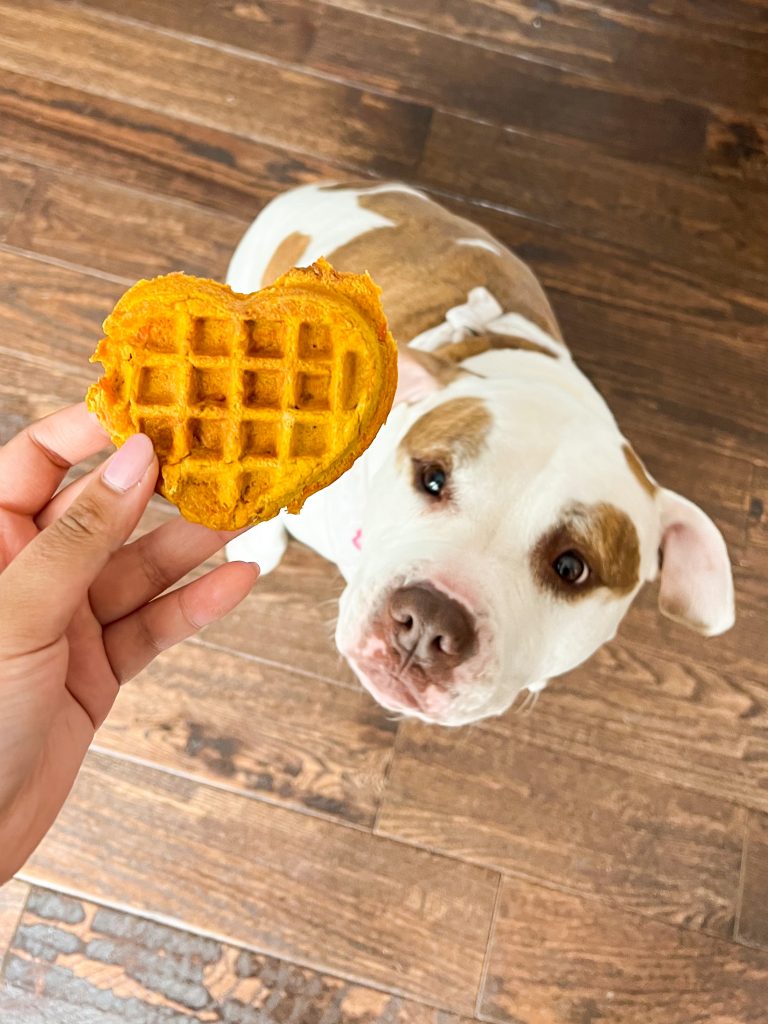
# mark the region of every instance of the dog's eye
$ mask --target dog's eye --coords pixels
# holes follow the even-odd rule
[[[433,497],[439,497],[443,491],[447,482],[447,475],[443,468],[438,465],[425,465],[420,472],[420,482],[423,490]]]
[[[571,585],[581,585],[587,581],[590,572],[589,567],[582,557],[576,551],[566,551],[557,558],[553,564],[553,568],[562,581]]]

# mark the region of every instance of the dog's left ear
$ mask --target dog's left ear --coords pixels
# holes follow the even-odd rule
[[[402,402],[411,403],[418,401],[449,383],[462,373],[459,368],[429,352],[400,345],[398,349],[398,381],[394,404]]]
[[[733,625],[735,619],[733,582],[730,562],[724,538],[712,520],[696,505],[672,491],[660,488],[657,495],[661,524],[661,575],[659,606],[663,614],[707,636],[723,633]]]

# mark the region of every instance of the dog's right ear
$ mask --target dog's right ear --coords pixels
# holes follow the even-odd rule
[[[416,402],[448,384],[462,374],[462,369],[429,352],[400,345],[398,349],[398,381],[394,404],[403,402],[408,403]]]

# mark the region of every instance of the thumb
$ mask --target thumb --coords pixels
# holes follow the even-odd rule
[[[105,464],[101,472],[63,514],[29,543],[0,576],[0,650],[5,654],[19,654],[46,646],[61,636],[86,596],[89,588],[115,551],[121,547],[135,528],[153,492],[158,469],[150,439],[143,434],[131,436]]]

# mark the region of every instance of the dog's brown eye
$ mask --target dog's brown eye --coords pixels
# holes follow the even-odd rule
[[[553,568],[562,581],[571,585],[582,585],[589,577],[589,567],[582,557],[576,551],[566,551],[557,558],[553,564]]]
[[[447,482],[447,475],[443,468],[437,465],[427,465],[422,468],[420,474],[420,482],[424,491],[434,497],[439,497],[443,491]]]

